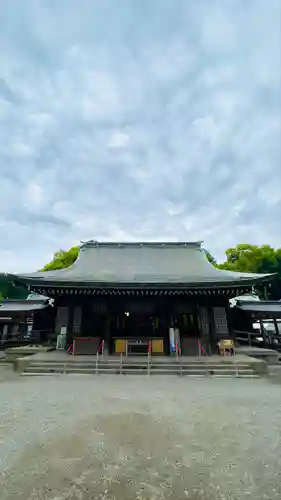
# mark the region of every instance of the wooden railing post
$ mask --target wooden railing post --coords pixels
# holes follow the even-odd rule
[[[97,350],[96,357],[96,374],[98,374],[98,368],[99,354],[99,350]]]
[[[149,339],[148,348],[148,361],[147,374],[149,377],[150,373],[151,357],[151,342]]]
[[[120,352],[120,375],[122,375],[122,371],[123,361],[123,354],[124,353]]]
[[[178,343],[177,341],[175,346],[176,352],[177,361],[179,362],[180,373],[180,376],[182,376],[182,366],[181,353],[180,348],[178,344]]]

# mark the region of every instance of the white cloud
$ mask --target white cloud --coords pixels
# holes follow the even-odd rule
[[[42,187],[34,182],[30,182],[26,187],[24,191],[24,197],[26,201],[25,204],[29,207],[40,208],[44,205],[44,201],[45,193]]]
[[[121,0],[121,5],[111,0],[63,0],[58,3],[26,1],[15,8],[13,0],[5,9],[0,7],[0,44],[1,50],[0,99],[0,271],[37,269],[50,259],[53,252],[86,239],[135,239],[205,240],[205,246],[218,257],[222,258],[224,249],[239,242],[268,243],[280,247],[281,124],[280,5],[278,0],[246,2],[239,0],[234,4],[218,0],[197,2],[180,0],[174,4],[165,0],[134,2]]]
[[[129,143],[130,137],[129,135],[125,133],[120,131],[115,131],[110,138],[109,143],[109,147],[114,148],[122,148],[126,146]]]

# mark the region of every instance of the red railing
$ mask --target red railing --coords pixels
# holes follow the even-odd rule
[[[73,343],[71,343],[66,352],[69,354],[71,354],[73,350]]]
[[[99,364],[99,357],[100,353],[101,353],[103,357],[104,345],[104,340],[102,340],[97,350],[96,355],[96,374],[98,374]]]
[[[181,350],[180,346],[178,342],[176,342],[175,347],[177,360],[179,364],[180,374],[182,377],[182,363],[181,354]]]
[[[199,339],[198,341],[198,346],[199,356],[203,355],[204,357],[206,354],[206,352],[201,342],[200,341]]]
[[[102,340],[97,350],[97,354],[101,354],[99,353],[103,354],[104,348],[104,340]]]

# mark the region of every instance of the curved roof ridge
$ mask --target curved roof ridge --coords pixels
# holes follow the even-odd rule
[[[94,247],[115,248],[119,248],[124,247],[131,248],[148,247],[159,248],[163,247],[170,248],[175,248],[190,247],[201,248],[203,241],[178,241],[180,242],[172,241],[119,241],[121,242],[115,241],[104,241],[90,240],[85,242],[81,242],[81,249]]]

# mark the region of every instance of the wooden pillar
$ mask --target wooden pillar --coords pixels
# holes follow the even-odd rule
[[[81,319],[80,330],[80,334],[83,338],[86,327],[85,329],[86,320],[85,322],[86,314],[86,307],[84,301],[81,306]]]
[[[68,344],[72,342],[73,340],[73,335],[74,317],[74,306],[72,303],[68,308],[68,315],[67,334],[67,342]]]
[[[81,331],[82,313],[82,307],[80,306],[76,306],[74,307],[73,324],[73,332],[74,336],[79,336],[81,335]]]
[[[1,343],[4,343],[6,341],[8,334],[8,324],[4,324],[3,327],[1,338]]]
[[[279,335],[279,332],[277,320],[276,318],[273,318],[273,321],[275,329],[275,334],[278,335]]]
[[[108,354],[110,349],[110,344],[111,330],[110,326],[111,324],[111,320],[109,312],[107,312],[104,324],[104,330],[103,334],[104,344],[104,350],[105,354]]]
[[[212,353],[216,353],[216,331],[215,327],[214,314],[213,307],[209,306],[208,309],[209,326],[210,330],[210,341],[211,351]]]
[[[263,338],[265,345],[267,342],[266,335],[263,323],[263,321],[261,318],[259,321],[260,324],[260,328]]]
[[[205,306],[198,305],[197,309],[198,313],[198,322],[203,346],[207,353],[209,354],[211,353],[211,349],[210,328],[210,321],[208,308]]]
[[[278,325],[276,318],[273,318],[274,325],[275,329],[275,332],[276,336],[279,336],[279,332]]]
[[[279,347],[280,347],[279,344],[279,340],[280,338],[278,326],[276,318],[273,318],[274,325],[275,329],[275,335],[277,338],[278,339],[274,338],[274,345]],[[277,339],[277,344],[276,342]]]
[[[55,332],[60,335],[61,327],[67,327],[69,322],[69,308],[66,306],[58,306],[57,308],[57,312],[55,326]]]

